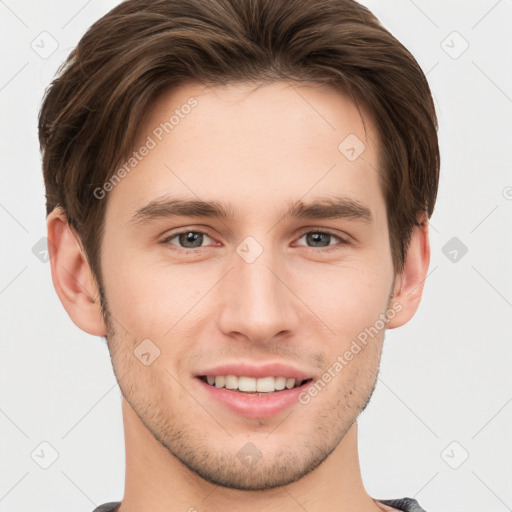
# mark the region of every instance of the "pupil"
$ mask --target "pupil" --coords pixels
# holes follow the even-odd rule
[[[200,247],[202,244],[202,237],[203,235],[199,233],[189,232],[188,233],[180,235],[180,244],[185,244],[185,246],[188,247]],[[187,246],[186,244],[190,242],[193,245]]]
[[[331,235],[320,233],[313,233],[308,235],[307,234],[308,240],[308,241],[313,243],[315,246],[319,246],[317,243],[320,242],[322,237],[326,237],[326,242],[328,243],[322,244],[320,243],[320,246],[328,246],[329,242],[327,238]]]

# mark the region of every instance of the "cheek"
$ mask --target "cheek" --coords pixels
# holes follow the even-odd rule
[[[391,286],[392,274],[381,266],[348,261],[340,265],[317,265],[313,273],[304,268],[301,275],[298,295],[327,326],[335,343],[344,343],[355,337],[366,328],[374,325],[385,311],[388,302]]]
[[[121,257],[120,251],[112,250],[104,253],[104,285],[109,309],[113,316],[117,320],[136,338],[162,337],[208,291],[207,282],[202,284],[201,273],[186,271],[183,266],[166,263],[150,261],[141,254],[130,253],[129,257]]]

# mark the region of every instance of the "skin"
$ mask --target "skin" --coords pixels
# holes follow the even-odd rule
[[[329,87],[279,82],[265,85],[237,84],[207,88],[191,84],[161,95],[144,118],[135,147],[139,148],[154,129],[193,96],[199,103],[108,195],[101,258],[103,289],[108,310],[102,316],[96,282],[79,241],[59,208],[48,217],[53,282],[63,304],[75,324],[92,335],[107,336],[113,367],[121,389],[126,449],[126,482],[121,511],[264,511],[370,511],[394,509],[380,505],[366,493],[361,477],[357,449],[357,417],[369,401],[376,382],[385,329],[381,330],[306,406],[298,402],[281,413],[265,418],[245,418],[211,399],[194,376],[199,369],[227,362],[284,362],[302,370],[317,379],[351,346],[352,341],[390,309],[400,309],[385,326],[393,329],[411,320],[419,304],[430,258],[427,220],[414,230],[402,274],[394,275],[385,204],[378,178],[380,166],[377,132],[367,115],[365,132],[359,111],[347,97]],[[133,222],[135,213],[153,200],[177,196],[229,204],[234,218],[169,217]],[[284,217],[286,204],[336,196],[346,197],[371,210],[372,222],[356,219],[301,219]],[[349,134],[355,134],[367,147],[360,157],[350,162],[337,148]],[[134,349],[145,339],[150,339],[161,354],[147,367],[133,353]],[[264,251],[250,264],[235,251],[248,235],[254,238]],[[262,456],[252,465],[236,456],[250,441]],[[205,232],[201,248],[175,236],[180,231]],[[319,244],[306,235],[331,230]],[[325,244],[335,248],[327,253],[320,251]]]

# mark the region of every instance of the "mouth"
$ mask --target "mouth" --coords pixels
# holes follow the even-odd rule
[[[202,369],[197,372],[194,379],[198,386],[198,391],[205,394],[206,399],[214,407],[219,407],[224,411],[248,418],[268,418],[282,414],[299,403],[300,395],[305,392],[305,388],[311,385],[313,380],[313,373],[308,370],[299,368],[293,365],[279,362],[269,362],[256,364],[245,361],[232,361],[212,367]]]
[[[255,377],[231,375],[201,375],[198,378],[208,385],[215,388],[223,388],[227,390],[239,393],[251,395],[262,396],[272,395],[280,392],[299,388],[308,384],[313,379],[297,379],[292,377],[278,376],[271,376],[256,378]]]

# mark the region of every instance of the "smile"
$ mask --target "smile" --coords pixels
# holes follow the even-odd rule
[[[309,379],[304,380],[280,376],[276,377],[272,376],[257,378],[245,376],[225,375],[213,376],[209,375],[200,377],[203,381],[213,387],[220,388],[225,388],[229,390],[246,393],[259,394],[264,394],[273,393],[277,391],[287,390],[299,387]]]
[[[269,418],[285,412],[290,408],[299,404],[299,395],[312,383],[313,379],[297,379],[289,377],[280,376],[256,377],[229,375],[198,375],[194,381],[200,385],[201,393],[205,393],[207,403],[217,404],[224,410],[229,413],[248,418]]]

